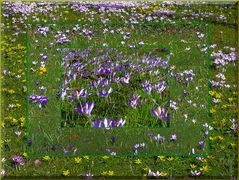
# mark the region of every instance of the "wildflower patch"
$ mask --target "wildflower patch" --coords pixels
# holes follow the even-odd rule
[[[27,149],[29,155],[57,155],[61,156],[98,155],[126,156],[133,155],[151,156],[160,155],[207,155],[209,148],[208,143],[210,106],[209,99],[209,68],[208,55],[209,51],[202,53],[197,43],[209,43],[208,36],[208,26],[204,24],[181,23],[177,24],[169,23],[164,24],[156,23],[127,23],[123,24],[111,23],[71,23],[61,24],[47,23],[32,23],[27,26],[27,55],[28,59],[27,94],[28,104],[27,113],[27,140],[31,139],[32,143]],[[47,47],[42,53],[38,52],[41,46]],[[50,44],[44,41],[46,38],[50,40]],[[199,29],[204,34],[198,34]]]

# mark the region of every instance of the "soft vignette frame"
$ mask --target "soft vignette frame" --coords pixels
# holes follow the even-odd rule
[[[217,0],[208,0],[204,1],[198,0],[192,0],[189,2],[205,2],[209,3],[211,2],[215,3],[220,2],[228,2],[233,3],[237,5],[237,19],[238,17],[239,15],[238,8],[239,10],[239,2],[236,0],[232,0],[226,1],[228,0],[223,1]],[[2,74],[1,72],[0,75],[0,101],[1,99],[0,108],[0,123],[2,123],[3,122],[2,117],[2,105],[4,101],[2,98]],[[2,73],[2,49],[0,51],[0,69]],[[1,12],[0,20],[2,23],[2,0],[0,0],[0,14]],[[239,177],[239,158],[237,154],[237,156],[238,172],[237,177]],[[0,138],[2,142],[2,128],[0,125]],[[2,31],[0,33],[0,42],[2,48]],[[25,0],[25,2],[38,2],[35,0]],[[161,2],[164,0],[154,0],[150,2]],[[238,18],[237,20],[237,29],[239,29],[239,20]],[[51,2],[55,0],[53,0],[43,0],[41,1]],[[19,0],[17,0],[7,0],[10,2],[15,2]],[[66,2],[66,0],[59,0],[56,2]],[[237,52],[239,55],[239,44],[237,47]],[[237,95],[237,106],[239,102],[239,97]],[[0,151],[0,159],[2,159],[2,151]],[[181,0],[181,2],[188,2],[188,0]],[[0,22],[0,30],[2,30],[2,24]],[[113,2],[118,0],[108,0],[106,2],[108,1]],[[2,169],[2,161],[0,164],[0,169]],[[52,178],[50,176],[49,180],[51,179],[58,179],[53,177]],[[239,73],[239,66],[237,65],[238,70],[237,73]],[[91,0],[92,1],[90,2],[95,1],[97,2],[99,0]],[[239,34],[237,31],[237,39],[238,41],[238,36]],[[239,89],[237,86],[237,91],[239,94]],[[238,137],[237,144],[238,145],[239,143],[239,139]],[[167,0],[170,1],[178,1],[176,0]],[[237,81],[237,85],[239,82],[239,78]],[[70,1],[75,1],[73,0],[67,0]],[[123,1],[128,1],[126,0],[120,0]],[[141,1],[139,0],[134,0],[137,1]],[[239,112],[236,114],[239,115]],[[145,1],[149,1],[151,0],[147,0]],[[239,134],[239,130],[238,128],[238,132]],[[0,175],[0,179],[2,179],[1,177]],[[75,178],[71,178],[69,179],[73,179]],[[25,179],[23,178],[22,178],[20,179]],[[28,178],[26,179],[31,179],[29,178]],[[46,179],[44,178],[43,178],[41,179]],[[34,179],[33,177],[32,179]],[[113,177],[112,179],[114,179]],[[136,179],[135,177],[134,179]]]

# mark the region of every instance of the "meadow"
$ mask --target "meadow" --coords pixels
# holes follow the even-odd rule
[[[2,2],[2,114],[1,126],[2,130],[2,164],[1,177],[77,177],[81,178],[94,177],[142,178],[147,177],[192,177],[237,178],[237,163],[237,94],[237,5],[232,3],[154,2],[120,2],[67,2],[63,3],[43,2]]]

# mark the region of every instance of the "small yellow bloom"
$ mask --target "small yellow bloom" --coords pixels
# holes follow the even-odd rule
[[[212,97],[213,96],[215,95],[215,91],[209,91],[209,93]]]
[[[104,156],[102,157],[104,160],[109,159],[109,156]]]
[[[65,176],[69,176],[70,172],[69,170],[66,170],[62,172],[62,175]]]
[[[82,160],[82,158],[77,157],[74,159],[77,164],[79,164]]]
[[[48,161],[50,160],[50,157],[49,156],[45,156],[44,155],[43,160]]]
[[[207,164],[206,166],[204,166],[201,168],[199,169],[204,172],[208,172],[208,169],[209,171]]]
[[[210,113],[215,113],[216,111],[213,107],[210,111]]]
[[[89,156],[83,156],[84,159],[89,160]]]
[[[21,104],[18,104],[17,102],[16,107],[21,107]]]
[[[197,167],[195,164],[190,164],[190,166],[193,170],[194,169]]]
[[[105,176],[109,173],[107,171],[103,171],[101,174],[103,176]]]
[[[214,137],[210,136],[209,138],[212,142],[213,141],[217,139],[217,137]]]
[[[161,176],[163,177],[168,175],[168,173],[166,172],[161,172]]]
[[[40,67],[40,72],[39,72],[41,75],[45,73],[46,72],[46,68],[44,67]]]
[[[17,124],[18,122],[14,117],[11,122],[14,124]]]
[[[136,165],[137,163],[138,165],[142,163],[143,162],[139,159],[138,159],[134,161]]]
[[[223,138],[225,137],[221,136],[216,137],[221,141],[225,139]]]
[[[11,89],[8,91],[10,94],[14,94],[16,92],[12,89]]]
[[[224,109],[227,108],[227,105],[222,105],[223,110]]]
[[[1,122],[1,127],[4,128],[5,127],[5,123],[3,122]]]
[[[158,156],[158,157],[161,161],[165,161],[165,156]]]
[[[114,171],[109,171],[108,174],[109,176],[113,176],[114,175]]]
[[[218,93],[214,96],[218,99],[220,99],[222,96],[222,94],[220,93]]]
[[[22,155],[25,157],[27,157],[27,153],[25,151]]]
[[[227,99],[230,101],[233,101],[233,98],[232,97]]]
[[[230,143],[231,147],[233,148],[237,145],[235,143]]]
[[[6,143],[10,143],[12,141],[9,139],[5,139],[4,142]]]
[[[208,161],[209,160],[212,160],[213,158],[213,156],[209,156],[211,155],[207,156]]]
[[[174,159],[174,157],[168,157],[167,160],[169,161],[173,161]]]

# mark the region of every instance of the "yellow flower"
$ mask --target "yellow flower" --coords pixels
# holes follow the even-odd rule
[[[10,143],[12,141],[9,139],[5,139],[4,142],[6,143]]]
[[[209,156],[211,155],[207,156],[208,160],[212,160],[213,158],[213,156]]]
[[[214,137],[210,136],[209,138],[212,142],[213,141],[217,139],[217,137]]]
[[[216,137],[221,141],[224,140],[224,137],[220,136]]]
[[[114,171],[109,171],[108,174],[109,176],[113,176],[114,175]]]
[[[210,111],[210,113],[215,113],[216,111],[213,107]]]
[[[137,163],[138,165],[142,163],[143,162],[139,159],[138,159],[134,161],[136,165]]]
[[[62,172],[62,175],[65,176],[69,176],[70,172],[69,170],[66,170]]]
[[[105,176],[109,173],[107,171],[103,171],[101,174],[103,176]]]
[[[222,94],[220,93],[218,93],[214,96],[218,99],[220,99],[222,96]]]
[[[14,117],[11,122],[14,124],[17,124],[18,122]]]
[[[40,73],[41,75],[45,73],[46,72],[46,68],[44,67],[40,67]]]
[[[209,91],[209,93],[212,97],[213,96],[215,95],[215,91]]]
[[[227,105],[222,105],[223,110],[224,109],[227,108]]]
[[[235,143],[230,143],[231,147],[233,148],[237,145]]]
[[[27,157],[27,153],[25,151],[22,155],[25,157]]]
[[[161,161],[165,161],[165,156],[158,156],[158,157]]]
[[[89,156],[83,156],[84,159],[89,160]]]
[[[197,167],[195,164],[190,164],[190,166],[193,170],[194,169]]]
[[[4,128],[5,127],[5,123],[3,122],[1,122],[1,127]]]
[[[224,117],[221,122],[223,125],[225,124],[226,120]]]
[[[163,177],[168,175],[168,173],[166,172],[161,172],[161,176]]]
[[[174,157],[168,157],[167,160],[169,161],[173,161],[174,159]]]
[[[74,159],[77,164],[79,164],[82,160],[82,158],[77,157]]]
[[[10,94],[14,94],[15,92],[15,91],[11,89],[8,91]]]
[[[102,158],[105,160],[109,158],[109,156],[103,156]]]
[[[16,107],[21,107],[21,104],[18,104],[17,102]]]
[[[232,97],[227,99],[230,101],[233,101],[233,98]]]
[[[208,172],[208,169],[209,171],[207,164],[206,166],[204,166],[201,168],[199,169],[204,172]]]
[[[49,156],[45,156],[44,155],[43,160],[48,161],[50,160],[50,157]]]

